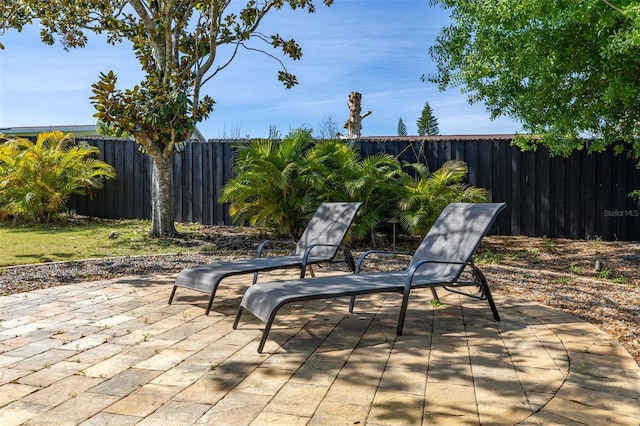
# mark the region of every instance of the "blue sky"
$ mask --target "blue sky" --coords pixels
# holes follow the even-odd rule
[[[268,34],[276,32],[287,38],[295,38],[304,51],[301,61],[284,60],[287,69],[298,77],[299,85],[287,91],[277,79],[278,62],[257,52],[241,51],[232,64],[204,86],[203,91],[216,101],[215,109],[209,118],[197,126],[207,139],[238,136],[266,137],[272,124],[283,134],[296,127],[318,128],[331,116],[341,129],[348,116],[347,98],[351,90],[362,93],[362,110],[374,112],[363,121],[363,136],[392,136],[397,134],[398,119],[402,118],[410,134],[416,134],[416,122],[426,102],[430,104],[439,123],[441,134],[451,135],[512,133],[521,129],[516,122],[502,117],[492,122],[483,104],[469,105],[464,94],[455,88],[440,93],[435,85],[420,81],[420,76],[436,70],[427,52],[440,29],[449,22],[448,12],[430,7],[427,0],[336,0],[330,8],[319,6],[316,14],[284,10],[272,13],[263,23],[262,32]],[[112,70],[119,76],[118,88],[126,89],[141,81],[140,67],[128,45],[109,46],[100,38],[92,38],[86,48],[65,52],[59,45],[47,46],[40,42],[37,27],[28,27],[22,33],[10,32],[1,37],[6,50],[0,52],[0,127],[74,125],[95,124],[94,109],[90,103],[91,85],[98,80],[99,73]]]

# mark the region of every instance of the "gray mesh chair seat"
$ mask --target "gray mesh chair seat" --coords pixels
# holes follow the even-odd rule
[[[253,284],[257,283],[257,273],[279,269],[292,268],[300,268],[300,278],[304,278],[307,267],[314,264],[334,261],[338,252],[342,250],[345,261],[353,263],[353,258],[350,252],[342,244],[347,232],[355,217],[362,203],[358,202],[337,202],[333,203],[324,203],[319,206],[297,243],[295,248],[290,255],[282,256],[263,256],[264,250],[269,241],[263,242],[259,247],[255,258],[191,266],[184,269],[179,273],[174,284],[168,303],[172,303],[178,287],[190,289],[210,294],[206,312],[207,316],[211,309],[216,292],[221,281],[226,277],[250,273],[254,273]]]
[[[483,274],[471,260],[473,254],[500,212],[506,207],[506,203],[485,203],[479,204],[457,203],[446,207],[413,255],[405,271],[360,273],[367,257],[380,251],[369,251],[362,254],[358,260],[354,274],[313,278],[302,280],[290,280],[270,282],[250,287],[244,294],[233,325],[236,329],[242,314],[246,309],[266,324],[257,351],[262,351],[271,327],[280,308],[290,303],[308,300],[342,297],[351,297],[350,312],[354,310],[355,296],[366,294],[396,292],[403,294],[396,333],[402,334],[411,289],[431,287],[434,297],[439,298],[434,287],[439,287],[479,299],[487,301],[496,322],[500,319],[487,282]],[[475,287],[472,293],[463,287]]]

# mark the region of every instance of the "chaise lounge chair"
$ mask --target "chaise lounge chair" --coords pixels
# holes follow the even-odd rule
[[[333,202],[320,205],[301,236],[291,255],[263,257],[264,248],[275,240],[268,240],[261,243],[257,251],[257,256],[251,259],[223,262],[212,264],[197,265],[185,268],[178,275],[172,290],[168,303],[171,304],[178,287],[186,288],[210,294],[209,301],[206,310],[206,316],[210,312],[217,289],[221,280],[230,276],[250,273],[254,273],[253,284],[257,282],[258,272],[268,271],[287,268],[300,268],[300,279],[304,278],[307,266],[334,261],[339,249],[343,252],[345,260],[353,271],[355,265],[350,251],[341,244],[362,203],[358,202]]]
[[[435,287],[442,287],[447,290],[487,301],[497,322],[500,318],[484,274],[471,262],[471,257],[499,213],[506,207],[506,203],[495,203],[473,204],[460,203],[447,205],[414,254],[405,271],[391,272],[360,273],[364,261],[369,254],[382,252],[378,251],[365,252],[358,260],[354,274],[262,283],[251,287],[244,294],[232,328],[237,328],[242,312],[247,310],[266,324],[257,351],[261,353],[277,312],[285,305],[293,302],[351,296],[349,311],[353,312],[355,297],[359,295],[389,292],[398,292],[403,294],[396,333],[402,334],[411,289],[426,287],[431,288],[434,298],[438,298]],[[477,294],[459,290],[466,286],[478,287]]]

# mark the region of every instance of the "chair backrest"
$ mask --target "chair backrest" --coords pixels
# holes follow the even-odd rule
[[[321,204],[318,208],[298,241],[294,254],[300,255],[303,254],[306,248],[313,244],[325,244],[332,245],[335,247],[321,246],[313,249],[311,253],[311,257],[320,257],[333,258],[337,252],[339,243],[341,244],[349,228],[353,221],[358,210],[362,204],[361,202],[332,202]]]
[[[500,212],[506,207],[506,203],[454,203],[448,205],[442,212],[412,257],[409,267],[420,260],[467,263]],[[464,268],[463,265],[440,264],[429,268],[430,275],[437,271],[437,275],[445,277],[452,280],[458,278]]]

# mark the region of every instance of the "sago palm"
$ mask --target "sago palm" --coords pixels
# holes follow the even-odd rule
[[[35,143],[26,138],[13,138],[5,140],[0,151],[0,188],[3,195],[0,199],[0,208],[10,215],[16,217],[26,217],[38,222],[48,222],[57,214],[63,211],[71,195],[92,195],[95,190],[102,187],[104,179],[117,177],[112,166],[95,158],[99,152],[99,148],[85,145],[75,145],[71,134],[64,134],[58,131],[39,134]]]
[[[452,160],[444,163],[441,168],[433,173],[429,172],[428,168],[421,164],[411,164],[417,174],[417,178],[406,181],[405,195],[400,202],[402,226],[414,235],[425,235],[446,205],[456,202],[487,202],[489,193],[485,189],[467,185],[463,183],[468,171],[466,163],[458,160]]]

